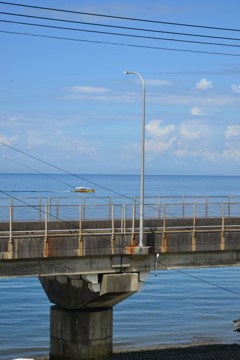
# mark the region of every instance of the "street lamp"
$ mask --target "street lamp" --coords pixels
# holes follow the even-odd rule
[[[142,137],[141,158],[141,172],[140,193],[140,230],[139,247],[143,247],[143,230],[144,210],[144,163],[145,143],[145,86],[144,81],[141,75],[136,72],[129,72],[127,71],[123,73],[126,74],[134,74],[138,76],[141,80],[142,84]]]

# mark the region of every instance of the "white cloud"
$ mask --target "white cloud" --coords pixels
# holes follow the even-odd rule
[[[232,147],[231,148],[227,150],[223,150],[223,157],[229,159],[231,159],[240,160],[240,149]]]
[[[83,93],[92,94],[101,94],[106,93],[112,91],[111,89],[99,87],[81,86],[72,86],[74,87],[66,88],[65,89],[66,91],[71,92]]]
[[[180,132],[180,134],[186,138],[191,139],[198,139],[200,136],[200,131],[193,132],[189,131],[184,127],[183,127]]]
[[[202,156],[206,159],[210,161],[216,162],[223,156],[217,152],[211,151],[213,152],[209,151],[204,151],[202,154]]]
[[[7,145],[11,145],[11,143],[15,141],[18,137],[18,135],[12,136],[14,137],[9,137],[5,135],[0,134],[0,142]]]
[[[172,137],[168,142],[158,141],[152,139],[150,140],[145,142],[145,148],[146,152],[150,152],[159,153],[168,150],[173,147],[174,143],[176,139],[176,137]]]
[[[169,125],[160,127],[160,124],[164,121],[160,120],[152,120],[145,127],[150,136],[156,137],[160,137],[165,136],[169,134],[176,129],[174,125]]]
[[[191,109],[191,115],[202,116],[203,114],[202,110],[198,107],[194,107],[192,108]]]
[[[199,83],[196,83],[196,85],[195,89],[206,90],[206,89],[210,89],[214,86],[212,86],[212,81],[206,81],[208,80],[204,78],[202,79],[201,79]]]
[[[151,86],[170,86],[172,84],[171,81],[167,80],[161,80],[147,79],[149,80],[145,80],[146,85]]]
[[[240,93],[240,85],[235,85],[234,83],[231,87],[234,92]]]
[[[26,132],[28,136],[28,146],[45,145],[50,143],[50,142],[49,138],[46,138],[46,134],[38,131],[29,130]]]
[[[184,149],[179,149],[175,151],[175,154],[179,157],[196,156],[201,156],[202,152],[201,148],[200,150],[194,150],[192,151],[186,148],[182,148]]]
[[[239,136],[240,134],[240,126],[238,125],[231,125],[233,126],[229,126],[228,125],[227,130],[225,134],[227,139],[228,139],[233,136]]]

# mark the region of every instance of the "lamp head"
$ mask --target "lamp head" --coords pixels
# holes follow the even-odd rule
[[[129,72],[127,71],[125,71],[124,74],[129,74]]]

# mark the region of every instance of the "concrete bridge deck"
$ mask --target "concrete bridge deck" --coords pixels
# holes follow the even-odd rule
[[[80,205],[79,218],[61,219],[52,214],[46,203],[45,208],[45,220],[26,220],[21,212],[22,221],[14,219],[13,205],[8,206],[9,220],[0,222],[0,278],[38,276],[41,283],[50,301],[56,305],[51,308],[51,338],[50,360],[60,360],[97,359],[112,354],[112,307],[129,296],[140,291],[151,270],[225,266],[240,266],[240,217],[233,213],[231,206],[238,210],[240,203],[228,204],[217,204],[218,216],[209,218],[210,203],[204,204],[204,216],[197,214],[197,204],[190,204],[193,211],[192,216],[186,217],[186,208],[181,204],[172,204],[175,215],[169,216],[166,205],[163,206],[163,216],[144,219],[144,247],[138,247],[139,229],[139,220],[133,203],[131,216],[126,216],[126,207],[121,205],[123,210],[121,218],[114,217],[113,204],[111,204],[108,219],[97,220],[85,218]],[[177,207],[180,205],[182,217],[176,216]],[[31,206],[26,210],[29,216]],[[18,205],[18,214],[22,207]]]

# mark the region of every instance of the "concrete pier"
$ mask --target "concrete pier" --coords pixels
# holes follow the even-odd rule
[[[112,354],[112,308],[101,308],[78,310],[68,310],[55,305],[51,307],[50,312],[50,360],[62,360],[99,359],[108,356]]]
[[[135,293],[141,291],[144,282],[150,273],[148,272],[132,273],[108,274],[92,274],[66,275],[46,277],[38,277],[50,301],[57,304],[50,309],[50,360],[83,360],[98,359],[112,355],[112,347],[113,325],[112,320],[113,306]]]

